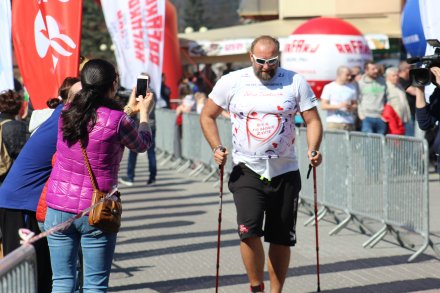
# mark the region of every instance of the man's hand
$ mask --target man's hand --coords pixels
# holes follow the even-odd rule
[[[315,150],[308,150],[308,156],[310,161],[310,165],[313,165],[311,166],[316,167],[320,165],[322,161],[322,156],[320,152]]]
[[[433,66],[435,67],[430,68],[430,70],[435,77],[435,81],[437,86],[440,86],[440,68],[436,66]]]
[[[225,165],[225,164],[227,160],[227,156],[229,153],[226,148],[222,147],[216,147],[213,154],[215,162],[219,165],[221,166]]]

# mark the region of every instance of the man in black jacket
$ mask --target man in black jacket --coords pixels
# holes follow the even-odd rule
[[[427,103],[425,99],[424,88],[422,87],[416,87],[416,116],[420,129],[425,130],[429,130],[433,128],[440,120],[440,87],[439,89],[440,81],[440,67],[431,67],[430,70],[436,79],[432,81],[436,87],[434,91],[431,95],[429,99],[429,103]],[[438,131],[432,146],[434,150],[437,157],[437,172],[440,172],[440,159],[439,155],[440,151],[440,131]]]

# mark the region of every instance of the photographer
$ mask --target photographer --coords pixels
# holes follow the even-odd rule
[[[440,81],[440,68],[435,66],[430,68],[431,73],[432,73],[435,80],[431,80],[436,87],[434,91],[429,98],[429,102],[428,104],[425,99],[424,86],[416,87],[416,116],[420,129],[425,130],[429,130],[433,128],[440,119],[440,87],[439,89]],[[437,158],[437,172],[440,172],[440,162],[438,154],[440,153],[440,131],[438,131],[434,141],[432,147],[435,151]]]

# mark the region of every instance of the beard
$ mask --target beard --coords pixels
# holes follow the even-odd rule
[[[253,69],[256,76],[261,80],[267,81],[272,79],[275,76],[276,72],[276,67],[263,71],[263,68],[258,68],[255,66],[253,66]]]

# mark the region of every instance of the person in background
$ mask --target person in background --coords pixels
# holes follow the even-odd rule
[[[207,100],[207,98],[206,94],[202,92],[197,92],[199,93],[195,93],[194,96],[196,104],[196,111],[199,115],[201,113],[205,104]]]
[[[0,120],[2,132],[2,141],[13,163],[14,162],[27,140],[28,136],[26,125],[23,121],[16,119],[23,102],[23,96],[12,90],[6,90],[0,94]],[[0,185],[4,181],[10,169],[5,172],[6,173],[0,175]]]
[[[405,90],[407,102],[409,106],[411,114],[411,120],[405,124],[405,135],[410,136],[414,136],[415,134],[414,123],[415,125],[415,105],[416,101],[415,92],[415,88],[411,84],[409,73],[411,66],[404,60],[399,63],[398,69],[399,83],[401,87]]]
[[[151,145],[151,131],[149,125],[149,112],[154,105],[152,95],[140,96],[137,103],[134,89],[125,108],[115,98],[118,87],[118,75],[114,66],[103,59],[92,59],[85,64],[81,71],[81,89],[64,109],[59,119],[56,150],[57,156],[49,179],[46,197],[47,211],[44,227],[47,230],[73,217],[92,205],[93,186],[84,160],[81,145],[85,148],[99,191],[110,192],[117,184],[117,175],[125,146],[142,153]],[[83,292],[107,292],[110,270],[116,243],[116,233],[107,233],[89,224],[87,214],[77,219],[67,228],[49,235],[48,238],[53,276],[52,292],[73,292],[75,286],[76,272],[79,245],[81,244],[84,267]],[[138,111],[140,115],[139,126],[128,116]]]
[[[418,123],[421,130],[429,130],[433,128],[440,120],[440,68],[436,66],[429,69],[435,78],[432,83],[436,86],[434,92],[430,95],[429,99],[429,103],[426,102],[425,97],[424,87],[415,87],[416,99],[416,118]],[[433,143],[432,148],[435,153],[437,161],[435,166],[438,173],[440,173],[440,128],[438,128],[436,136]]]
[[[382,114],[382,118],[388,123],[388,134],[405,135],[405,126],[410,122],[411,118],[411,113],[410,108],[407,101],[405,92],[399,83],[398,68],[394,67],[387,68],[385,73],[387,86],[387,103]]]
[[[26,143],[12,166],[10,171],[0,188],[0,227],[3,233],[4,254],[8,254],[20,246],[20,238],[18,234],[18,229],[22,228],[26,228],[37,234],[41,232],[36,219],[36,210],[40,195],[52,169],[51,160],[55,150],[57,138],[57,130],[58,122],[63,106],[68,97],[72,97],[77,90],[74,89],[70,90],[73,84],[79,82],[78,78],[69,77],[64,80],[59,92],[61,99],[56,98],[55,101],[50,100],[53,107],[58,102],[51,116],[44,122],[39,127]],[[48,239],[44,238],[34,243],[37,258],[38,288],[38,292],[51,292],[52,272],[50,264],[50,258],[47,240]]]
[[[174,132],[174,144],[173,148],[175,157],[180,159],[182,150],[181,151],[182,129],[183,117],[183,113],[187,113],[196,110],[196,102],[192,91],[190,85],[184,81],[179,85],[179,95],[181,99],[181,104],[176,107],[176,120]]]
[[[361,66],[355,65],[357,66],[353,66],[350,70],[351,74],[351,80],[352,82],[356,82],[360,80],[363,74]]]
[[[14,91],[16,92],[22,97],[23,101],[18,114],[17,115],[16,120],[21,120],[25,122],[25,123],[29,122],[27,120],[29,112],[30,103],[29,102],[29,95],[26,89],[22,84],[22,80],[20,77],[20,80],[14,77],[13,81],[14,83]]]
[[[29,126],[29,131],[32,135],[38,128],[43,123],[52,115],[55,110],[60,104],[64,104],[67,100],[70,89],[73,85],[80,80],[76,77],[66,77],[60,87],[58,91],[58,97],[50,99],[46,103],[49,108],[38,110],[34,110],[31,116]]]
[[[387,130],[387,124],[382,118],[382,113],[387,100],[386,93],[386,83],[383,77],[379,74],[379,70],[376,64],[372,61],[367,61],[365,65],[365,72],[357,83],[358,83],[359,92],[358,107],[358,115],[362,125],[362,132],[373,133],[386,134]]]
[[[149,118],[149,123],[151,128],[152,134],[152,139],[150,148],[147,150],[147,154],[149,171],[149,177],[146,184],[147,186],[151,186],[155,185],[157,174],[157,168],[155,146],[156,129],[155,118],[155,109],[152,109]],[[137,157],[138,153],[132,150],[129,150],[127,169],[126,177],[122,177],[118,179],[118,182],[127,186],[133,186],[134,182],[135,174],[135,169],[137,161]],[[153,98],[154,102],[156,102],[156,94],[151,91]],[[138,123],[139,119],[135,118],[136,122]]]
[[[165,101],[166,105],[166,107],[164,108],[170,109],[170,101],[171,89],[166,84],[166,77],[165,73],[162,73],[162,78],[160,92],[161,98]]]
[[[277,293],[282,291],[291,258],[290,247],[295,245],[297,238],[295,227],[301,181],[295,151],[295,127],[294,115],[300,111],[307,125],[308,157],[312,166],[318,166],[322,159],[319,148],[322,137],[322,127],[317,108],[317,100],[310,87],[302,76],[296,73],[279,67],[279,41],[271,36],[260,36],[253,41],[249,56],[253,66],[227,74],[218,80],[212,91],[200,117],[201,126],[205,137],[213,150],[213,156],[216,163],[223,166],[229,153],[222,145],[216,122],[217,117],[225,110],[230,111],[233,134],[233,143],[232,158],[235,166],[230,176],[228,186],[233,195],[237,213],[237,229],[240,239],[240,250],[250,284],[250,292],[264,292],[264,271],[265,255],[261,238],[270,243],[267,264],[270,280],[270,292]]]
[[[345,66],[341,66],[337,69],[336,76],[336,80],[324,86],[321,98],[321,110],[328,110],[326,122],[327,122],[327,130],[341,130],[354,131],[354,120],[353,113],[357,108],[357,91],[355,85],[351,81],[351,76],[350,69]]]

